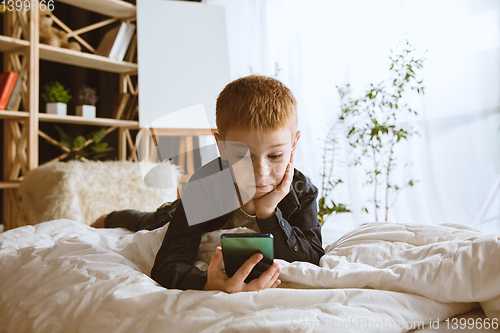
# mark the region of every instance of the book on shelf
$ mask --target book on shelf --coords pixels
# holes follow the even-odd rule
[[[137,63],[137,56],[136,58],[137,50],[137,34],[134,34],[134,36],[127,51],[124,58],[125,61]]]
[[[135,29],[135,25],[130,23],[122,22],[120,25],[108,31],[104,36],[95,52],[96,54],[108,57],[112,59],[119,60],[123,60],[124,56],[134,35]]]
[[[130,95],[129,93],[122,93],[118,94],[113,105],[113,111],[112,118],[117,119],[121,119],[128,102]]]
[[[132,114],[129,120],[138,120],[138,114],[139,106],[140,105],[136,104],[132,112]]]
[[[17,73],[11,71],[0,74],[0,110],[6,110],[6,108],[19,76]]]
[[[117,44],[116,42],[118,33],[119,33],[122,26],[118,26],[108,31],[107,31],[100,43],[95,53],[99,55],[110,57],[111,51],[114,45],[118,45]],[[124,28],[123,31],[122,33],[124,33]],[[114,47],[117,48],[117,46]],[[116,52],[116,50],[113,51]]]
[[[25,80],[20,75],[17,80],[13,90],[6,107],[6,110],[17,110],[19,107],[21,96],[23,83]]]
[[[138,103],[138,95],[136,94],[132,94],[130,97],[126,107],[123,113],[122,118],[124,120],[132,120],[131,118],[132,114],[134,111],[134,109]]]
[[[131,24],[127,24],[127,28],[124,36],[122,41],[120,43],[120,47],[117,54],[115,58],[116,60],[123,61],[126,53],[133,38],[135,34],[135,25]]]

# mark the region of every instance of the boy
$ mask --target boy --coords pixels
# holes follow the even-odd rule
[[[185,192],[196,181],[229,169],[233,177],[231,183],[237,190],[240,208],[194,222],[188,219],[192,212],[186,210],[204,212],[228,201],[227,196],[222,200],[216,199],[225,194],[214,188],[204,188],[197,209],[184,196],[172,206],[162,206],[154,213],[142,213],[128,210],[110,213],[105,219],[105,227],[123,226],[124,220],[131,231],[143,228],[152,229],[170,223],[151,272],[151,277],[166,288],[209,290],[221,290],[226,292],[255,291],[278,286],[280,269],[276,262],[261,276],[247,283],[243,282],[252,269],[262,258],[262,254],[255,254],[230,278],[219,268],[223,258],[221,248],[217,248],[206,273],[194,265],[202,234],[216,230],[244,226],[261,233],[273,233],[275,258],[291,261],[305,261],[317,264],[324,252],[321,240],[321,227],[317,219],[317,190],[303,174],[293,168],[293,156],[301,133],[297,129],[297,119],[296,101],[290,90],[278,80],[260,75],[252,75],[230,82],[218,96],[216,108],[216,122],[218,131],[214,134],[221,156],[198,169],[188,183]]]

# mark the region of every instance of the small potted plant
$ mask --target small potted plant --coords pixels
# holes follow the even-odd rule
[[[95,89],[87,86],[83,86],[77,93],[78,104],[76,108],[76,115],[81,116],[87,118],[96,118],[96,105],[98,98],[97,94]]]
[[[67,102],[73,97],[69,93],[69,89],[65,89],[63,85],[56,81],[47,84],[43,87],[43,91],[41,97],[45,100],[46,104],[46,113],[58,115],[63,116],[67,115]]]

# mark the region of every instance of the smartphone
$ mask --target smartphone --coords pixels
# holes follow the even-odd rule
[[[247,283],[256,278],[257,278],[273,264],[274,254],[273,234],[256,234],[230,233],[230,234],[221,234],[221,244],[225,269],[226,273],[231,278],[241,266],[255,253],[260,253],[263,255],[263,259],[253,268],[249,276],[245,279],[245,283]]]

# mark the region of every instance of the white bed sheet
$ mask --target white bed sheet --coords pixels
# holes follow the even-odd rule
[[[214,332],[254,331],[271,332],[327,332],[337,328],[344,332],[405,332],[413,329],[412,325],[443,320],[482,307],[488,318],[498,320],[500,304],[500,249],[498,235],[487,235],[477,230],[455,225],[439,226],[375,223],[360,227],[328,246],[319,267],[305,262],[290,263],[277,259],[282,268],[280,288],[258,292],[231,294],[219,292],[167,290],[148,277],[154,258],[168,226],[150,232],[144,231],[133,234],[122,229],[94,229],[70,220],[57,220],[11,230],[0,235],[0,332]],[[204,234],[200,248],[197,265],[204,269],[219,242],[221,231]],[[230,232],[245,232],[242,227]]]

